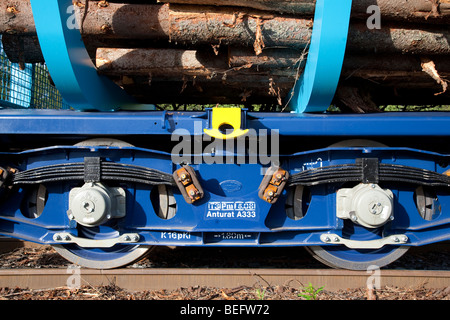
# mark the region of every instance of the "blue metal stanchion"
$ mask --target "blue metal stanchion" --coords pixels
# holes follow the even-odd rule
[[[351,0],[318,0],[316,3],[314,23],[310,46],[304,71],[293,90],[289,105],[292,110],[297,113],[310,112],[323,112],[327,110],[334,96],[341,72],[346,46],[352,2]]]
[[[81,110],[97,110],[106,111],[122,109],[136,109],[153,107],[148,105],[140,105],[124,91],[107,78],[98,74],[87,52],[76,24],[72,23],[74,15],[72,0],[32,0],[31,2],[35,24],[42,52],[54,82],[64,98],[73,108]]]

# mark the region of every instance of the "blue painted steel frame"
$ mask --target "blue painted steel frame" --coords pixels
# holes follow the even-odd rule
[[[276,204],[270,205],[259,198],[257,194],[263,165],[259,163],[243,164],[212,164],[201,163],[191,165],[197,171],[206,196],[194,205],[187,204],[176,190],[177,214],[167,221],[157,216],[150,199],[154,187],[126,182],[120,184],[127,191],[127,215],[117,222],[119,232],[138,232],[141,237],[140,244],[153,245],[244,245],[248,246],[271,245],[326,245],[320,239],[321,234],[329,232],[344,236],[345,222],[336,217],[335,195],[339,185],[318,185],[310,188],[312,195],[306,215],[297,221],[287,218],[285,204],[287,193],[286,189]],[[140,135],[154,140],[172,135],[178,129],[189,135],[202,135],[209,122],[208,113],[148,112],[86,113],[82,112],[12,111],[0,111],[0,135],[5,138],[13,135],[15,141],[25,141],[30,134],[48,136],[111,136]],[[32,0],[39,39],[52,75],[67,100],[81,109],[111,110],[129,100],[106,79],[97,76],[80,41],[79,31],[66,29],[68,1]],[[329,137],[343,136],[386,137],[450,137],[450,113],[416,113],[357,115],[325,115],[270,113],[248,113],[246,128],[256,130],[276,130],[282,139],[287,136],[302,138],[314,136]],[[307,66],[294,100],[296,112],[325,110],[332,98],[338,80],[344,52],[351,5],[351,0],[334,1],[318,0],[312,40]],[[47,183],[49,195],[43,214],[36,218],[27,218],[22,212],[21,206],[27,190],[22,187],[0,206],[0,234],[55,245],[54,234],[65,230],[77,236],[76,222],[69,220],[67,213],[69,191],[80,183]],[[0,165],[5,166],[18,163],[21,170],[62,163],[81,162],[86,157],[100,157],[108,161],[138,165],[171,173],[180,166],[173,162],[170,153],[131,147],[93,147],[55,146],[47,148],[20,152],[4,152],[0,154]],[[356,158],[375,157],[384,163],[411,166],[441,173],[448,169],[448,165],[441,166],[437,163],[450,163],[450,155],[414,149],[365,147],[367,148],[341,148],[313,150],[279,156],[281,166],[293,174],[311,167],[353,163]],[[384,236],[396,233],[406,234],[409,239],[408,245],[420,245],[450,239],[450,196],[447,189],[436,189],[441,206],[440,214],[430,221],[421,218],[414,203],[414,186],[387,185],[394,193],[395,219],[384,226]],[[355,225],[353,235],[359,240],[379,239],[380,235]],[[227,189],[218,187],[225,183],[234,186]]]
[[[203,129],[208,128],[207,112],[171,112],[167,111],[139,112],[92,113],[86,112],[43,110],[0,110],[0,134],[31,134],[56,135],[170,135],[177,129],[186,131],[193,135],[203,135]],[[257,130],[265,129],[278,131],[281,136],[388,136],[450,136],[450,112],[420,112],[416,113],[398,112],[399,113],[359,114],[303,114],[281,113],[248,113],[246,128]]]
[[[165,221],[157,216],[149,198],[153,187],[124,182],[120,185],[127,189],[127,216],[119,222],[123,232],[138,232],[141,236],[141,244],[156,245],[231,245],[253,246],[324,245],[319,236],[325,232],[339,233],[343,232],[344,222],[335,216],[335,193],[340,185],[327,185],[311,187],[312,198],[306,216],[298,221],[286,217],[285,208],[286,191],[276,204],[271,205],[258,198],[257,190],[261,177],[261,163],[236,165],[232,164],[192,165],[200,176],[200,181],[206,193],[205,199],[193,205],[187,204],[178,191],[174,192],[177,203],[177,213],[174,218]],[[77,235],[75,225],[67,218],[68,193],[77,183],[48,184],[49,196],[43,215],[35,219],[26,218],[21,212],[21,204],[26,189],[22,189],[0,207],[0,233],[6,235],[37,242],[54,244],[53,234],[65,230]],[[170,153],[131,147],[54,147],[14,153],[4,152],[0,157],[3,166],[9,161],[20,163],[20,170],[60,163],[80,162],[87,156],[96,156],[119,163],[139,165],[171,173],[179,166],[172,162]],[[281,166],[292,174],[314,167],[351,163],[358,157],[375,157],[384,163],[412,166],[442,173],[448,169],[448,165],[441,168],[437,163],[450,163],[450,156],[427,151],[403,148],[336,148],[314,150],[281,156]],[[441,215],[430,221],[422,219],[416,209],[413,195],[415,187],[399,187],[395,185],[388,185],[395,195],[395,220],[387,225],[384,232],[388,234],[406,234],[410,240],[407,245],[421,245],[450,239],[450,195],[446,189],[437,189],[441,208]],[[208,211],[215,210],[213,204],[252,202],[251,207],[239,219],[236,209],[232,217],[208,216]],[[217,183],[232,181],[241,188],[222,189],[217,187]],[[78,119],[80,127],[82,131],[82,119]]]

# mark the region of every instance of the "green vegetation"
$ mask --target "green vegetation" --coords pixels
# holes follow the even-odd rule
[[[266,288],[262,289],[257,288],[255,293],[259,301],[260,300],[264,300],[264,299],[266,292]]]
[[[307,300],[316,300],[317,298],[317,294],[322,291],[324,287],[323,286],[317,289],[310,283],[309,284],[309,285],[302,288],[300,293],[297,295],[300,297],[302,297],[306,299]]]
[[[409,106],[395,105],[389,105],[385,106],[380,106],[381,111],[389,112],[410,111],[410,112],[423,111],[450,111],[450,105],[442,105],[438,106],[430,105],[419,106],[413,105]]]

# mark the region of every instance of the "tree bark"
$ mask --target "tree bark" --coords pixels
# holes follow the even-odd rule
[[[88,7],[74,6],[82,37],[91,56],[97,63],[100,73],[106,74],[140,100],[149,103],[212,103],[273,103],[282,105],[304,64],[313,26],[311,0],[273,1],[254,0],[240,2],[253,8],[238,7],[186,5],[125,4],[108,2],[103,6],[97,1],[88,1]],[[372,108],[371,103],[406,103],[411,101],[448,104],[450,90],[446,90],[450,72],[448,56],[450,52],[449,0],[441,0],[439,6],[432,7],[436,0],[362,0],[354,2],[345,60],[336,98],[356,112]],[[0,0],[0,31],[3,35],[4,48],[12,62],[43,62],[30,5],[28,0]],[[382,14],[381,29],[368,29],[366,23],[367,16],[366,9],[369,4],[378,4]],[[277,14],[281,10],[263,9],[253,4],[274,6],[289,3],[303,6],[303,13],[289,14]],[[154,49],[124,49],[120,48],[150,48]],[[427,23],[411,23],[420,20]]]
[[[366,12],[370,6],[374,5],[379,6],[382,22],[391,20],[396,21],[403,21],[425,23],[442,23],[450,21],[450,2],[447,0],[434,1],[426,0],[359,0],[352,3],[352,18],[365,20],[369,18],[373,11]],[[276,1],[268,0],[157,0],[161,3],[193,4],[200,5],[225,6],[234,6],[240,8],[250,8],[273,12],[291,14],[306,17],[312,17],[315,9],[315,0],[280,0]]]
[[[216,55],[213,51],[174,49],[137,49],[101,48],[97,49],[96,63],[99,73],[115,76],[120,75],[152,76],[162,78],[203,77],[209,80],[220,79],[222,75],[230,76],[237,75],[262,74],[272,76],[281,76],[290,78],[294,81],[306,61],[307,55],[302,56],[298,51],[286,49],[277,49],[267,50],[257,57],[251,50],[231,47],[225,52],[221,52]],[[429,77],[431,82],[435,81],[423,69],[423,62],[420,56],[408,55],[349,55],[344,60],[342,75],[346,77],[364,77],[368,79],[372,76],[378,78],[403,77],[411,82],[416,78]],[[445,78],[450,75],[450,60],[444,56],[437,56],[432,59],[435,65],[435,69]]]
[[[168,104],[172,103],[193,104],[252,104],[279,105],[280,109],[284,108],[290,89],[279,88],[278,84],[275,79],[271,85],[268,80],[265,86],[255,87],[255,81],[238,83],[215,81],[206,83],[201,81],[153,81],[149,83],[148,78],[141,77],[113,78],[116,82],[137,99],[143,103]],[[356,112],[372,112],[367,107],[369,100],[378,105],[448,105],[449,98],[448,94],[435,95],[442,90],[439,86],[435,88],[424,87],[402,88],[384,86],[368,81],[357,80],[356,82],[345,81],[338,86],[334,103],[340,103],[339,91],[344,87],[356,88],[363,91],[368,100],[362,105],[352,104],[351,111]]]
[[[158,34],[163,30],[167,29],[167,15],[168,5],[112,3],[107,2],[106,5],[99,5],[99,1],[88,1],[88,11],[82,26],[88,31],[91,27],[98,31],[98,24],[103,23],[114,27],[116,34],[123,30],[129,31],[129,24],[138,35],[141,31],[146,38],[150,29]],[[373,13],[368,11],[369,6],[376,5],[380,8],[382,26],[385,22],[393,20],[406,22],[437,23],[441,24],[450,22],[450,0],[359,0],[352,3],[352,18],[367,20]],[[269,11],[270,13],[259,12],[259,14],[295,13],[295,17],[308,19],[313,17],[315,5],[315,0],[279,0],[275,1],[267,0],[160,0],[159,2],[192,4],[202,4],[225,8],[229,6],[240,6],[243,13],[247,13],[251,9],[255,9]],[[34,35],[36,31],[34,26],[30,0],[0,0],[0,33],[7,31]],[[84,5],[74,6],[75,13],[79,14],[85,11]],[[130,14],[133,19],[120,20]],[[239,12],[239,8],[230,8],[234,12]],[[200,13],[206,7],[199,7]],[[84,3],[83,0],[76,3]],[[113,22],[113,18],[118,20]],[[142,28],[133,28],[138,26]]]
[[[226,52],[220,52],[217,56],[212,50],[208,51],[174,49],[123,49],[99,48],[97,52],[97,67],[99,72],[116,80],[121,85],[144,98],[152,91],[151,99],[159,99],[160,93],[154,91],[156,87],[163,92],[171,91],[180,95],[188,101],[205,101],[218,99],[227,103],[234,103],[272,101],[276,104],[282,105],[302,70],[306,60],[296,50],[282,49],[267,50],[257,57],[250,49],[231,48]],[[384,88],[384,92],[392,91],[388,98],[379,101],[411,101],[421,91],[420,101],[442,101],[450,98],[445,86],[450,75],[450,61],[445,57],[437,56],[432,59],[416,56],[386,55],[369,56],[365,55],[348,55],[345,60],[336,99],[341,105],[355,112],[375,112],[377,104],[372,99],[370,93]],[[395,96],[394,91],[403,90],[404,94]],[[174,99],[173,94],[168,94],[166,98]],[[432,69],[428,71],[425,66]]]
[[[157,0],[157,2],[162,3],[187,4],[194,5],[223,6],[230,6],[244,8],[249,8],[266,11],[281,13],[297,14],[306,17],[314,15],[315,4],[315,0],[281,0],[277,1],[263,0],[196,0]]]
[[[238,75],[243,76],[282,76],[294,79],[297,72],[298,56],[295,51],[285,50],[268,53],[255,57],[254,52],[231,48],[226,52],[221,52],[216,55],[213,51],[174,49],[134,49],[101,48],[97,49],[96,63],[99,73],[112,76],[121,75],[130,75],[143,76],[150,75],[155,78],[170,79],[180,79],[184,77],[202,77],[208,80],[219,80],[226,77]]]
[[[250,47],[259,40],[267,47],[288,47],[298,49],[302,49],[309,44],[313,25],[312,20],[282,16],[264,15],[252,13],[236,13],[231,8],[214,7],[206,11],[197,6],[170,6],[170,24],[169,37],[172,42],[176,42],[190,44],[227,45]],[[351,52],[372,52],[438,54],[450,54],[450,48],[450,32],[449,28],[440,25],[428,26],[408,26],[396,24],[386,24],[380,29],[369,30],[365,22],[353,22],[349,29],[347,50]],[[258,29],[260,29],[261,38],[257,40]]]
[[[309,19],[250,11],[236,12],[233,8],[172,5],[140,5],[109,3],[107,7],[99,6],[98,2],[88,1],[89,9],[84,16],[85,8],[75,7],[84,41],[89,52],[95,57],[95,49],[100,46],[113,47],[133,47],[152,46],[156,47],[182,45],[189,47],[203,45],[218,47],[225,45],[248,47],[258,46],[259,51],[269,47],[286,47],[302,50],[310,43],[313,21]],[[421,25],[383,24],[381,29],[368,29],[365,22],[355,22],[350,24],[347,52],[384,53],[441,54],[450,54],[450,30],[447,25]],[[36,32],[34,25],[29,1],[12,1],[18,4],[12,13],[6,10],[0,11],[0,33],[21,36],[35,36]],[[25,57],[25,62],[42,60],[42,56],[32,55],[31,53],[39,52],[37,43],[34,38],[24,41],[31,47],[6,48],[12,61]],[[11,2],[11,0],[0,0],[0,5]]]

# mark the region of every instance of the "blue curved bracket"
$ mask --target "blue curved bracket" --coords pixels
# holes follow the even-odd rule
[[[290,99],[289,106],[295,113],[312,112],[323,112],[327,110],[330,105],[335,93],[340,76],[346,48],[351,9],[352,4],[352,0],[316,0],[314,23],[310,46],[304,71],[294,88]]]
[[[81,110],[90,110],[109,111],[121,109],[130,109],[134,110],[143,109],[152,109],[153,105],[140,105],[123,90],[106,77],[98,74],[96,69],[90,58],[82,40],[80,30],[73,25],[74,13],[71,0],[31,0],[32,9],[36,28],[41,49],[52,78],[55,84],[68,104],[72,107]]]

